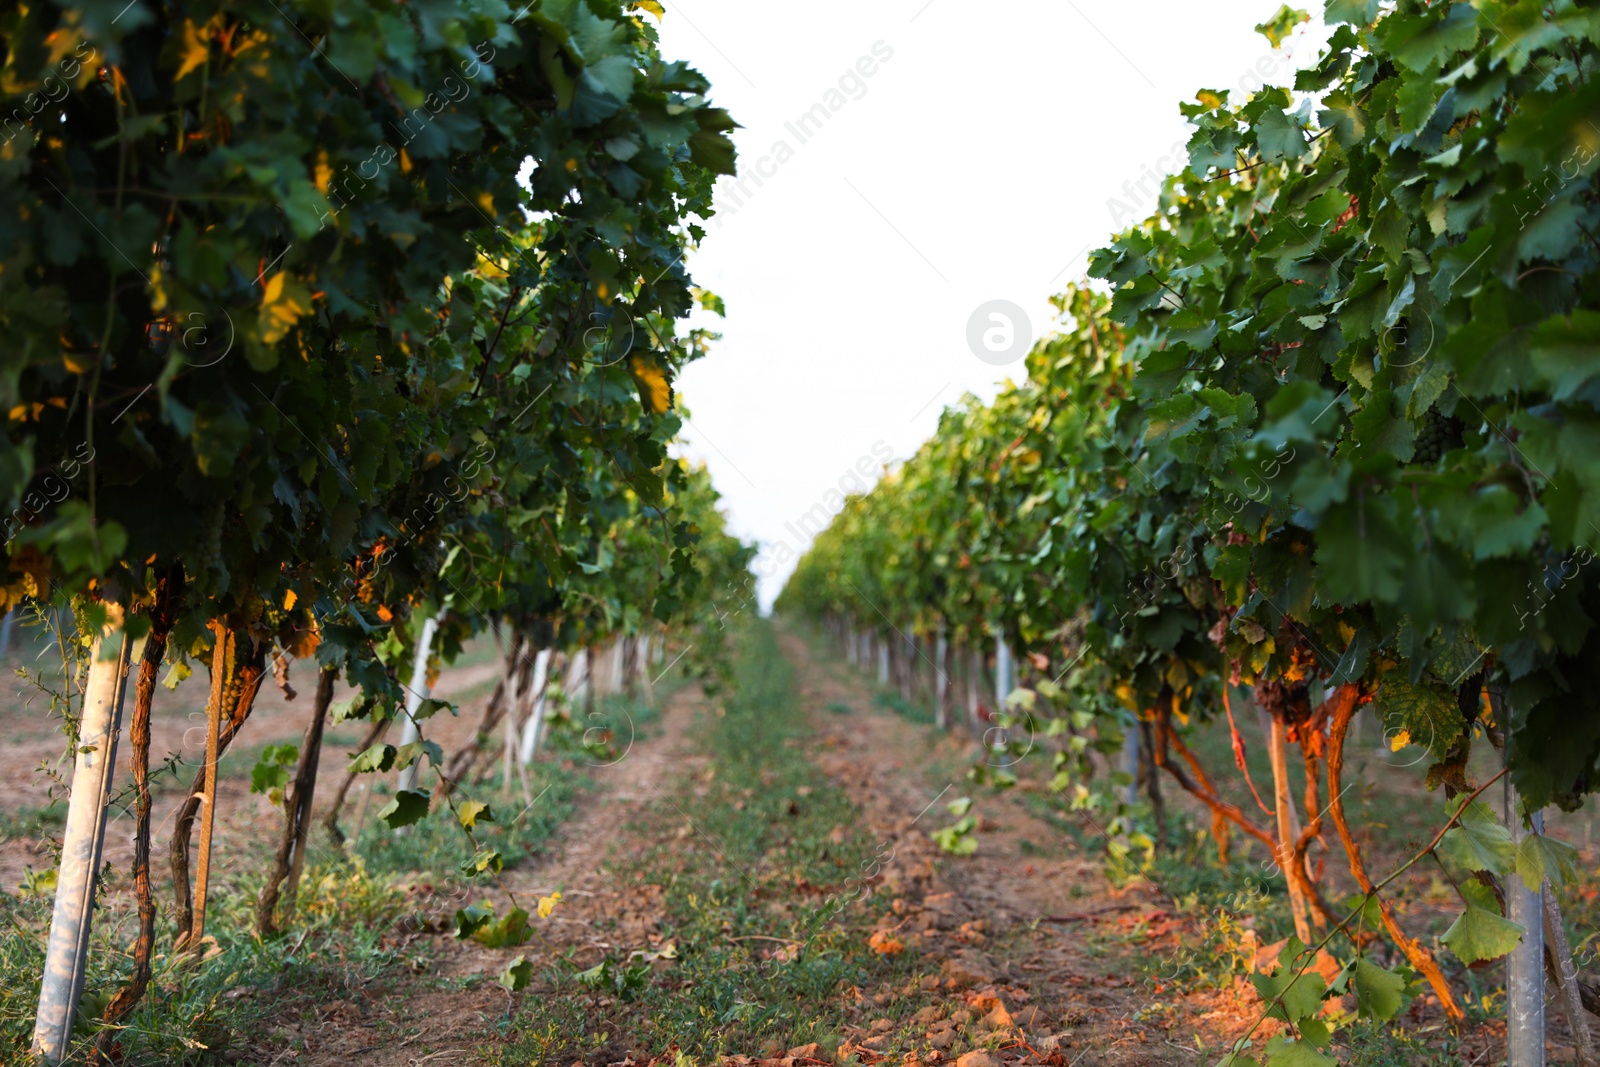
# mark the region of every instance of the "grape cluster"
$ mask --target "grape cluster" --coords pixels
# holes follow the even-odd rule
[[[1443,415],[1431,407],[1424,417],[1417,433],[1413,463],[1422,466],[1433,466],[1449,451],[1460,446],[1462,442],[1463,424],[1457,419]]]

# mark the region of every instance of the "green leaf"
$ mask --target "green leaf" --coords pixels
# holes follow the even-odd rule
[[[1274,49],[1278,48],[1293,30],[1295,26],[1310,21],[1310,16],[1306,11],[1292,8],[1284,3],[1273,16],[1266,21],[1253,27],[1256,31],[1266,37]]]
[[[528,922],[529,916],[522,908],[513,908],[509,913],[494,922],[483,925],[472,935],[473,939],[490,948],[501,948],[512,947],[526,943],[532,937]]]
[[[614,984],[613,977],[613,970],[610,959],[606,959],[594,967],[579,973],[574,976],[577,982],[584,987],[593,990],[599,990],[612,988]]]
[[[1384,969],[1362,957],[1356,964],[1352,978],[1357,998],[1358,1012],[1363,1016],[1386,1021],[1394,1018],[1402,1011],[1409,999],[1405,996],[1406,980],[1396,972]]]
[[[356,773],[386,772],[393,768],[397,751],[394,746],[384,743],[378,743],[356,756],[351,762],[350,769]]]
[[[1376,895],[1368,897],[1363,894],[1353,894],[1345,900],[1345,908],[1350,911],[1360,908],[1362,913],[1354,919],[1365,931],[1376,931],[1382,929],[1382,911],[1380,902]]]
[[[399,790],[388,804],[378,813],[378,817],[386,822],[392,830],[416,823],[427,815],[429,810],[430,796],[427,791],[407,790]]]
[[[1322,127],[1333,131],[1333,135],[1341,145],[1347,148],[1360,142],[1367,132],[1367,117],[1360,107],[1350,99],[1348,94],[1341,91],[1329,93],[1324,99],[1322,109],[1317,112],[1317,118]]]
[[[486,900],[479,904],[457,910],[455,914],[455,937],[460,940],[473,936],[494,918],[494,905]]]
[[[1325,7],[1324,20],[1329,26],[1347,22],[1362,28],[1371,25],[1377,16],[1381,0],[1328,0]]]
[[[1538,891],[1546,878],[1555,886],[1574,883],[1577,879],[1580,854],[1572,846],[1541,834],[1529,833],[1516,845],[1515,870],[1529,890]]]
[[[1396,98],[1396,107],[1402,132],[1415,133],[1422,130],[1434,113],[1439,96],[1439,90],[1433,77],[1434,71],[1430,70],[1404,78]]]
[[[954,825],[930,832],[930,837],[944,852],[958,856],[965,856],[974,854],[977,848],[977,841],[971,834],[976,824],[974,819],[969,815]]]
[[[192,442],[198,469],[207,477],[219,479],[228,474],[241,450],[250,437],[250,426],[242,413],[233,406],[207,401],[200,404],[194,412]]]
[[[1331,508],[1317,529],[1318,578],[1327,596],[1340,603],[1391,599],[1398,593],[1405,574],[1410,545],[1396,527],[1391,517],[1394,508],[1390,502],[1366,492]]]
[[[631,57],[620,55],[606,57],[586,66],[582,77],[593,88],[610,96],[619,103],[626,103],[632,95],[635,73],[634,63]]]
[[[456,714],[455,706],[447,701],[428,698],[421,701],[412,717],[415,721],[419,722],[427,720],[442,710],[449,710],[452,715]]]
[[[1393,14],[1384,19],[1378,28],[1377,35],[1399,64],[1413,71],[1424,71],[1431,67],[1438,69],[1456,52],[1471,48],[1477,42],[1479,33],[1477,13],[1469,2],[1457,2],[1452,4],[1438,4],[1429,12],[1410,15]],[[1438,10],[1444,10],[1444,18],[1438,17]]]
[[[394,767],[402,770],[411,766],[425,756],[429,759],[431,766],[438,767],[443,765],[443,753],[439,743],[424,739],[417,741],[408,743],[395,750]]]
[[[1270,1017],[1293,1023],[1305,1018],[1315,1017],[1320,1010],[1327,990],[1326,983],[1321,975],[1309,969],[1295,976],[1303,962],[1297,958],[1304,953],[1304,947],[1294,938],[1280,956],[1280,965],[1271,976],[1259,973],[1251,975],[1251,979],[1264,1003],[1268,1005],[1267,1013]]]
[[[1488,871],[1498,875],[1509,875],[1516,867],[1517,849],[1507,828],[1499,822],[1492,810],[1481,801],[1475,801],[1463,810],[1459,823],[1445,834],[1436,849],[1442,859],[1459,871]],[[1463,797],[1458,797],[1449,805],[1452,809],[1458,806]]]
[[[266,746],[251,772],[251,793],[267,793],[276,803],[280,798],[281,791],[286,787],[290,779],[290,769],[298,762],[298,747],[293,744],[276,744]]]
[[[17,539],[23,543],[39,545],[42,550],[53,552],[62,569],[70,573],[87,572],[95,574],[104,573],[123,553],[127,544],[127,534],[119,523],[108,521],[97,524],[85,501],[73,499],[62,502],[57,509],[54,517],[42,525],[26,527]]]
[[[1468,964],[1503,957],[1519,943],[1524,932],[1523,927],[1487,909],[1469,905],[1440,939],[1461,959]]]
[[[1280,109],[1269,108],[1262,115],[1255,125],[1257,140],[1263,158],[1269,160],[1298,160],[1309,152],[1309,146],[1297,120],[1293,118]]]
[[[1528,354],[1534,368],[1550,385],[1553,397],[1558,401],[1569,399],[1600,375],[1600,362],[1594,357],[1600,350],[1600,312],[1575,308],[1570,317],[1557,316],[1540,324],[1530,336]]]
[[[518,992],[527,987],[533,976],[533,964],[522,955],[517,955],[501,973],[498,980],[500,985],[509,992]]]
[[[1413,684],[1405,667],[1395,667],[1385,672],[1381,678],[1373,707],[1389,730],[1405,730],[1410,743],[1423,746],[1438,759],[1445,756],[1460,736],[1465,725],[1455,694],[1450,690],[1429,683]]]
[[[1250,545],[1227,545],[1222,548],[1212,569],[1212,577],[1223,584],[1224,594],[1233,603],[1243,603],[1248,594],[1251,565]]]
[[[361,714],[368,705],[367,694],[362,690],[349,700],[336,702],[330,705],[329,712],[329,721],[334,724],[339,724],[353,719],[365,717]]]
[[[1338,1067],[1337,1062],[1329,1057],[1317,1051],[1307,1041],[1292,1041],[1282,1036],[1278,1036],[1268,1040],[1266,1067]]]

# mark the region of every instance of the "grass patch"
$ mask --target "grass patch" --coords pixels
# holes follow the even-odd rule
[[[0,842],[21,839],[34,839],[57,836],[64,826],[67,812],[65,798],[42,807],[27,806],[12,812],[0,812]]]
[[[675,944],[677,959],[629,972],[630,960],[623,950],[608,957],[609,983],[576,978],[571,968],[544,975],[553,992],[527,998],[500,1063],[554,1062],[603,1055],[613,1060],[634,1049],[657,1055],[673,1046],[694,1057],[775,1052],[812,1041],[834,1049],[860,1010],[843,992],[905,979],[915,964],[905,956],[878,956],[868,948],[861,901],[871,898],[874,843],[859,831],[860,812],[802,755],[812,740],[794,696],[797,686],[768,623],[756,623],[743,637],[735,690],[700,723],[699,742],[709,761],[672,800],[652,807],[638,831],[659,841],[633,869],[615,871],[617,878],[662,888],[664,905],[663,941]]]
[[[116,1045],[122,1063],[131,1067],[219,1064],[230,1047],[238,1049],[269,1015],[281,1013],[288,1003],[356,996],[401,957],[390,937],[398,921],[414,908],[413,901],[389,879],[375,876],[357,859],[307,869],[293,922],[284,937],[261,943],[251,932],[256,887],[220,880],[214,889],[208,927],[217,940],[215,950],[202,962],[170,955],[167,924],[160,922],[153,982],[135,1013],[117,1028]],[[28,1056],[52,903],[50,894],[0,895],[0,1063],[26,1063]],[[83,1010],[70,1063],[83,1063],[100,1029],[95,1018],[132,969],[128,952],[136,932],[137,916],[126,894],[96,911]],[[158,905],[168,903],[158,891]]]
[[[912,722],[931,726],[936,720],[931,707],[919,702],[908,701],[896,691],[881,690],[874,695],[874,702],[877,706],[890,710]]]
[[[480,845],[499,851],[508,867],[539,853],[574,809],[574,802],[585,785],[582,771],[568,764],[540,762],[527,769],[534,802],[529,806],[523,801],[519,782],[514,782],[509,802],[498,775],[465,791],[477,799],[490,802],[496,818],[492,823],[480,822],[474,833]],[[355,840],[355,851],[374,873],[434,880],[466,880],[458,866],[473,855],[473,846],[450,810],[437,798],[429,816],[398,834],[377,818],[369,816]],[[392,783],[383,783],[375,793],[371,804],[379,811],[392,791]]]

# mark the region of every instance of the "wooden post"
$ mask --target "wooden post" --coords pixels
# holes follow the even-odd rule
[[[623,693],[625,681],[625,649],[627,640],[625,636],[619,635],[613,639],[612,649],[611,680],[608,692],[615,694]]]
[[[207,910],[215,817],[217,772],[221,751],[221,728],[226,681],[234,671],[234,661],[238,654],[238,635],[226,621],[218,619],[211,624],[216,637],[213,657],[211,698],[208,703],[207,752],[204,770],[203,805],[200,810],[200,832],[196,866],[192,925],[184,946],[190,951],[200,953]]]
[[[1520,877],[1514,874],[1504,879],[1507,919],[1523,927],[1524,935],[1507,957],[1507,1067],[1545,1067],[1545,1034],[1544,909],[1542,892],[1537,889],[1530,890]],[[1514,842],[1519,844],[1530,833],[1523,823],[1523,806],[1508,774],[1503,780],[1505,818]],[[1542,815],[1531,813],[1532,833],[1542,833]]]
[[[655,702],[653,684],[652,636],[647,633],[641,637],[637,662],[638,678],[644,702],[648,706],[654,706]]]
[[[1140,732],[1137,724],[1128,724],[1125,728],[1120,770],[1130,778],[1123,790],[1123,802],[1129,805],[1136,804],[1138,797],[1138,784],[1140,756]]]
[[[131,643],[121,628],[121,613],[113,608],[114,621],[92,642],[90,672],[85,689],[66,825],[32,1047],[45,1064],[61,1064],[69,1050],[75,1013],[83,991],[92,918],[130,654]]]
[[[948,731],[948,715],[950,648],[944,624],[941,620],[937,629],[935,644],[935,719],[937,727],[942,731]]]
[[[1015,686],[1016,669],[1011,652],[999,627],[995,631],[995,695],[997,712],[1004,710],[1008,696]]]
[[[439,621],[437,616],[426,619],[417,642],[416,657],[406,698],[405,713],[400,742],[402,747],[420,740],[420,726],[416,716],[423,701],[431,696],[431,689],[427,681],[427,665]],[[397,783],[397,791],[413,790],[420,765],[419,759],[400,772]]]
[[[979,646],[975,643],[968,648],[967,680],[968,725],[974,738],[980,738],[982,734],[981,707],[981,680],[983,664],[983,657]]]
[[[902,653],[904,660],[900,681],[902,698],[909,704],[914,698],[916,670],[918,655],[918,647],[914,630],[905,630],[902,646]]]
[[[548,685],[549,670],[553,649],[539,649],[535,659],[532,689],[534,704],[523,731],[520,754],[521,762],[525,765],[533,762],[537,754]]]

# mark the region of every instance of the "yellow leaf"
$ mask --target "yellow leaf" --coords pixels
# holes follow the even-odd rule
[[[313,619],[307,627],[296,629],[290,643],[284,647],[295,659],[308,660],[314,656],[315,652],[321,641],[320,634]]]
[[[1223,102],[1221,97],[1218,93],[1208,90],[1202,90],[1197,95],[1197,101],[1206,107],[1213,109],[1221,107]]]
[[[9,417],[11,421],[27,421],[29,408],[27,404],[20,404],[9,410]]]
[[[149,286],[152,311],[159,313],[164,312],[168,305],[169,299],[163,284],[164,279],[158,262],[150,268],[149,279]]]
[[[1398,752],[1410,745],[1410,737],[1408,732],[1404,730],[1399,730],[1390,740],[1391,751]]]
[[[480,191],[477,197],[477,203],[490,218],[495,217],[495,209],[492,195],[486,191]]]
[[[314,179],[316,187],[320,193],[327,194],[333,172],[328,162],[327,152],[324,150],[319,152],[314,171]]]
[[[403,173],[409,174],[412,169],[412,163],[406,151],[401,149],[399,155],[399,160],[401,167]]]
[[[209,55],[209,44],[198,28],[190,21],[186,19],[183,26],[183,39],[181,61],[174,80],[179,81],[208,61]]]
[[[292,588],[286,592],[283,606],[283,610],[287,611],[292,610],[297,600],[297,593]]]
[[[869,947],[874,953],[884,956],[895,955],[904,951],[904,944],[889,931],[875,931],[869,938],[868,943]]]
[[[299,318],[310,312],[310,295],[302,284],[288,281],[285,272],[279,272],[266,282],[259,324],[259,334],[262,342],[269,345],[277,343],[287,335]]]
[[[670,408],[672,401],[672,391],[670,382],[666,375],[653,361],[648,361],[636,353],[630,360],[631,368],[639,387],[641,402],[652,414],[662,414]]]
[[[547,919],[553,912],[562,899],[562,894],[558,891],[548,896],[539,897],[537,908],[537,914],[540,919]]]
[[[647,11],[654,15],[659,23],[664,17],[665,12],[662,5],[654,0],[634,0],[633,7],[639,9]]]
[[[50,561],[31,545],[26,545],[14,551],[9,566],[11,572],[21,574],[20,584],[24,593],[29,596],[38,597],[50,583],[51,567]]]

